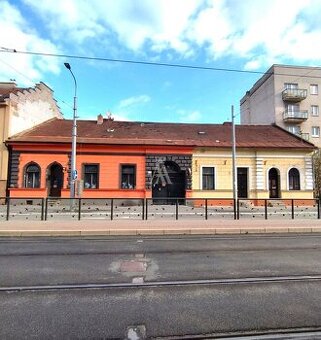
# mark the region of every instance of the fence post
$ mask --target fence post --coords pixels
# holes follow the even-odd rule
[[[7,222],[9,220],[10,208],[10,197],[8,197],[7,200],[7,205],[6,218]]]
[[[208,201],[209,200],[205,199],[205,218],[207,221],[208,217]]]
[[[178,220],[178,199],[176,199],[176,220]]]
[[[268,217],[268,211],[267,207],[268,209],[267,203],[267,199],[264,200],[265,206],[265,218],[267,221]]]
[[[41,203],[41,221],[45,220],[44,219],[44,208],[45,200],[46,199],[42,198]]]
[[[47,220],[48,208],[48,198],[45,198],[45,222]]]
[[[146,219],[145,218],[145,198],[143,198],[142,201],[142,220]]]
[[[81,218],[81,198],[79,198],[78,201],[78,220],[82,219]]]
[[[292,199],[291,202],[291,207],[292,215],[292,219],[294,219],[294,199]]]
[[[241,200],[237,199],[237,220],[239,220],[240,214],[239,212],[240,208],[240,201]]]

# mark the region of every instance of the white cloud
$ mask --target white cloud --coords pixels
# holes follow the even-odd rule
[[[145,112],[141,111],[144,106],[151,101],[151,99],[148,95],[144,94],[144,95],[135,96],[124,99],[119,102],[114,108],[111,112],[112,112],[112,116],[117,120],[136,120],[134,121],[144,120],[144,113]]]
[[[10,4],[6,1],[0,1],[0,25],[1,29],[0,42],[0,46],[12,49],[27,51],[44,51],[48,53],[57,53],[58,51],[54,44],[47,40],[40,37],[29,25],[18,9]],[[27,86],[34,85],[35,82],[39,82],[42,78],[43,73],[49,72],[57,74],[59,71],[58,62],[54,59],[43,58],[39,56],[35,57],[30,55],[5,53],[0,53],[0,78],[4,80],[15,79],[18,84]]]
[[[0,36],[1,45],[26,50],[45,51],[54,54],[58,49],[72,50],[77,53],[100,56],[107,52],[111,56],[121,53],[126,49],[150,60],[164,58],[177,61],[177,56],[184,58],[193,58],[204,51],[210,61],[220,58],[231,57],[235,59],[242,58],[245,69],[255,69],[268,67],[273,63],[291,62],[311,64],[318,64],[321,57],[321,49],[317,42],[321,40],[321,27],[319,16],[321,9],[321,0],[170,0],[119,0],[115,1],[87,0],[55,0],[54,7],[52,0],[43,0],[39,2],[32,0],[22,0],[23,4],[33,10],[37,19],[45,28],[31,26],[31,19],[21,14],[16,7],[4,0],[0,1],[0,23],[2,30],[7,33]],[[25,74],[32,79],[41,77],[42,72],[58,72],[57,60],[48,58],[44,59],[24,55],[10,56],[4,60],[8,63],[13,59],[15,65],[20,65]],[[6,73],[2,70],[1,75],[12,78],[12,71]],[[42,38],[49,31],[48,39]]]
[[[317,62],[321,55],[321,48],[316,45],[316,41],[321,41],[321,25],[317,18],[321,10],[321,2],[316,0],[285,0],[281,1],[277,0],[264,1],[250,0],[237,1],[233,0],[208,0],[208,7],[204,8],[193,21],[187,36],[200,47],[207,46],[208,51],[214,59],[225,56],[241,57],[245,59],[246,69],[254,69],[260,67],[265,67],[276,62],[282,63],[283,60],[292,60],[296,62]]]
[[[116,33],[119,42],[123,45],[132,50],[137,51],[141,49],[145,43],[149,43],[152,50],[157,51],[162,51],[168,49],[172,49],[181,53],[190,53],[189,46],[184,37],[184,32],[188,26],[190,18],[196,10],[205,0],[174,0],[169,3],[167,0],[125,0],[109,1],[93,0],[89,2],[86,0],[56,0],[54,7],[51,0],[43,0],[39,3],[32,0],[23,0],[25,4],[31,7],[43,20],[43,24],[49,28],[53,39],[64,38],[68,37],[72,39],[76,42],[81,43],[88,39],[97,38]]]
[[[190,112],[186,110],[180,109],[182,110],[178,110],[177,112],[180,118],[181,123],[182,122],[191,123],[199,122],[202,116],[200,112],[196,110]]]
[[[147,95],[141,95],[139,96],[135,96],[124,99],[121,101],[120,102],[118,106],[119,109],[126,109],[130,108],[134,106],[145,104],[149,102],[150,102],[151,98]]]

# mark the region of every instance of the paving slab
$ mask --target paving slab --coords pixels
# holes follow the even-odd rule
[[[274,233],[302,233],[321,232],[321,220],[302,219],[288,220],[283,219],[263,220],[244,219],[238,220],[213,219],[209,220],[165,220],[160,220],[95,220],[37,221],[0,221],[0,236],[14,236],[18,237],[27,236],[70,236],[135,235],[171,235],[186,234],[190,235],[203,234],[221,234]]]

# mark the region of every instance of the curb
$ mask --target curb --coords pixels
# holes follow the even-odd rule
[[[124,236],[149,235],[153,236],[158,235],[223,235],[258,234],[287,233],[321,233],[321,227],[281,227],[267,228],[263,227],[259,228],[258,227],[248,228],[212,228],[210,227],[206,228],[195,228],[191,229],[187,228],[182,228],[162,229],[158,228],[152,229],[116,229],[94,230],[14,230],[0,231],[0,237],[41,237],[74,236],[80,237],[81,236]]]

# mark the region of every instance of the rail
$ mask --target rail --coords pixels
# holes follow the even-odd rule
[[[128,198],[77,198],[73,199],[67,198],[46,198],[24,197],[19,198],[5,197],[0,197],[0,221],[17,219],[34,220],[63,220],[103,219],[107,220],[124,219],[149,220],[154,219],[208,219],[219,218],[236,220],[245,218],[268,219],[276,218],[289,219],[301,218],[306,219],[321,219],[321,204],[320,199],[246,199],[240,198],[236,200],[229,198]]]

